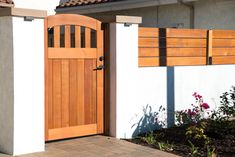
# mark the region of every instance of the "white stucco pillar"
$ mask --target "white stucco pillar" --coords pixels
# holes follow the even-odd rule
[[[1,13],[0,22],[0,92],[0,152],[12,155],[17,155],[36,152],[40,151],[44,151],[45,144],[44,139],[44,22],[43,17],[46,16],[46,12],[37,10],[38,11],[13,8],[6,8],[0,10]],[[25,20],[25,16],[33,18],[32,20]]]

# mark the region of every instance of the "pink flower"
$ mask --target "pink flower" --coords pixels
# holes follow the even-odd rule
[[[202,97],[201,95],[197,95],[197,96],[200,100]]]
[[[195,112],[190,109],[188,109],[188,114],[191,116],[195,116],[197,114]]]
[[[209,109],[210,108],[208,104],[206,103],[204,103],[200,105],[201,107],[205,109]]]

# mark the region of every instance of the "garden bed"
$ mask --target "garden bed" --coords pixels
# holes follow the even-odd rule
[[[208,121],[207,130],[206,128],[205,135],[209,138],[210,142],[205,146],[203,140],[194,140],[190,139],[185,135],[187,131],[188,125],[182,126],[178,126],[166,129],[157,130],[149,134],[145,134],[141,135],[137,138],[127,141],[146,146],[164,151],[178,155],[183,156],[195,156],[202,157],[213,156],[208,154],[209,153],[214,154],[214,156],[223,157],[235,157],[235,120],[231,120],[233,121],[229,121],[221,123],[213,121]],[[190,145],[190,141],[192,141]]]
[[[138,137],[128,141],[164,151],[178,155],[182,156],[205,157],[235,157],[235,91],[235,87],[233,87],[229,92],[225,92],[220,98],[220,107],[214,110],[210,110],[209,104],[205,103],[202,96],[196,92],[192,95],[195,99],[195,103],[189,106],[190,108],[183,110],[174,112],[176,122],[174,127],[168,128],[152,131],[151,130],[146,134],[140,134]],[[158,117],[153,117],[155,120],[152,125],[159,124]],[[144,113],[148,118],[153,114]],[[160,114],[154,114],[154,115],[158,116]]]

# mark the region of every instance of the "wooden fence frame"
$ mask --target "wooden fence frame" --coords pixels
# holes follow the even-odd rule
[[[139,67],[165,66],[183,66],[204,65],[227,64],[235,64],[235,30],[217,30],[195,29],[184,29],[162,28],[151,28],[139,27]]]

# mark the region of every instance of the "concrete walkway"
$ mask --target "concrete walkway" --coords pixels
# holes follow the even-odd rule
[[[44,152],[31,154],[20,156],[18,157],[175,157],[177,156],[173,155],[157,150],[130,143],[122,140],[118,140],[114,138],[102,136],[91,136],[89,137],[80,138],[69,140],[59,141],[46,144],[46,151]],[[5,155],[1,156],[0,154],[0,157],[10,157]]]

